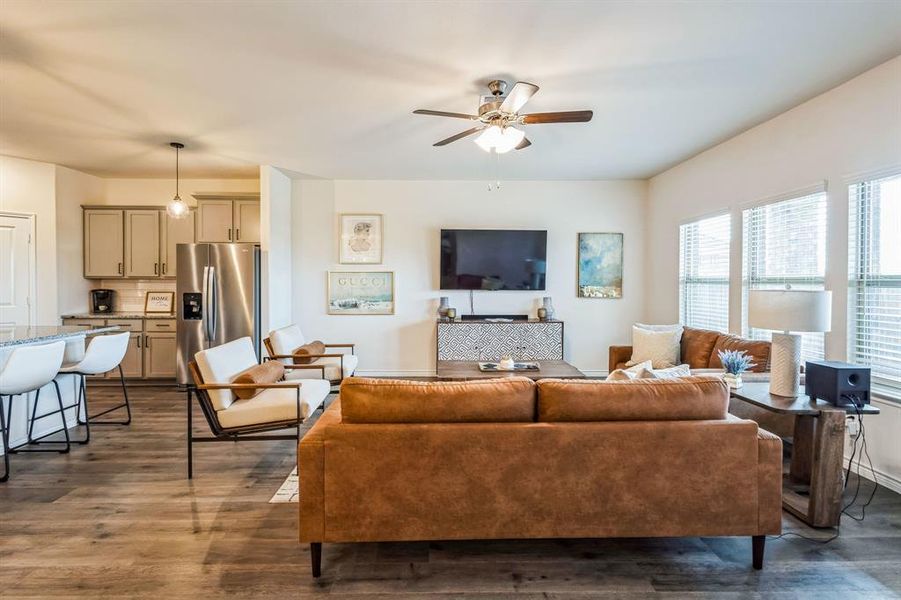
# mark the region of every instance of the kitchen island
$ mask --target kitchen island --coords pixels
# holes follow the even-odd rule
[[[87,327],[83,326],[37,326],[0,328],[0,371],[14,349],[23,346],[32,346],[46,344],[62,340],[66,342],[63,364],[80,361],[84,355],[87,338],[94,335],[110,333],[120,329],[116,326]],[[12,397],[9,427],[9,445],[14,448],[27,440],[28,424],[36,393]],[[74,405],[78,396],[78,376],[65,374],[57,376],[64,406]],[[51,411],[56,407],[56,395],[52,384],[42,389],[38,409],[38,415]],[[39,437],[44,434],[60,428],[59,417],[50,417],[38,421],[34,428],[34,436]],[[66,423],[69,428],[76,426],[75,408],[66,411]],[[2,410],[9,410],[9,397],[3,397]]]

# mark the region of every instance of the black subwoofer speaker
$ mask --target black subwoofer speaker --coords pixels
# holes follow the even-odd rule
[[[860,406],[870,403],[870,368],[837,361],[807,361],[805,368],[805,393],[812,398],[826,401],[837,406]]]

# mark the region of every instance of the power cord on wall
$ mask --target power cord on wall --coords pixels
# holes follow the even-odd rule
[[[856,475],[857,479],[854,493],[850,501],[842,507],[840,517],[846,515],[856,521],[861,522],[865,519],[866,509],[873,501],[878,485],[870,456],[868,452],[865,431],[861,409],[863,403],[857,395],[844,393],[843,398],[849,400],[854,408],[860,428],[852,441],[852,452],[845,473],[843,488],[847,490],[854,459],[857,454],[858,443],[862,441],[861,448],[861,454],[858,458]],[[848,512],[856,502],[859,495],[861,478],[860,471],[860,466],[864,456],[866,456],[873,479],[873,486],[869,498],[861,507],[861,513],[859,517]],[[789,536],[798,537],[808,541],[820,544],[827,544],[838,538],[840,533],[840,521],[833,536],[826,539],[817,539],[793,532],[787,532],[777,536],[771,536],[771,539],[779,539]]]

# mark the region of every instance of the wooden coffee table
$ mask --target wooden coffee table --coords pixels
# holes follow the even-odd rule
[[[437,361],[437,378],[447,380],[467,380],[486,379],[522,376],[535,380],[551,378],[572,379],[583,379],[587,376],[570,364],[562,360],[540,360],[535,362],[539,362],[539,371],[522,371],[484,372],[479,370],[478,361]]]
[[[838,407],[822,400],[814,401],[802,393],[796,399],[769,394],[769,382],[748,382],[742,388],[730,390],[732,396],[768,411],[794,416],[794,429],[791,441],[792,450],[789,468],[783,479],[783,508],[813,527],[834,527],[840,524],[843,485],[843,456],[846,415],[858,413],[854,407]],[[879,414],[879,408],[865,404],[859,411],[861,415]]]

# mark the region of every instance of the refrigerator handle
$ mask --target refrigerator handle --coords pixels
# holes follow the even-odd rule
[[[210,266],[203,266],[202,291],[202,306],[201,327],[205,341],[210,342],[209,323],[209,318],[210,312],[209,308],[210,288]]]
[[[209,337],[210,341],[214,340],[217,334],[218,324],[217,316],[218,310],[218,300],[219,296],[218,287],[218,283],[216,273],[216,268],[211,266],[209,269],[210,291],[209,296],[210,312],[208,313],[209,317],[210,329]]]

